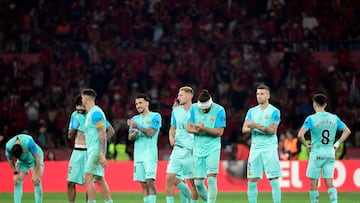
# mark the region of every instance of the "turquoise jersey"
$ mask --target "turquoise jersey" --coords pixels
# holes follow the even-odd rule
[[[262,110],[259,105],[256,106],[249,109],[244,120],[248,122],[253,121],[258,124],[267,127],[269,127],[271,123],[274,123],[279,124],[281,119],[280,112],[281,111],[272,105],[270,103],[269,105],[266,109]],[[253,129],[251,132],[251,150],[266,150],[277,149],[278,147],[278,141],[276,132],[273,134],[268,134],[264,132],[257,129]]]
[[[226,128],[226,113],[224,108],[220,104],[213,103],[209,112],[205,113],[199,108],[197,103],[194,103],[191,107],[189,113],[188,121],[195,124],[202,123],[205,127],[210,128]],[[203,157],[207,156],[213,152],[221,149],[221,137],[217,136],[210,135],[205,132],[203,132],[194,135],[194,150],[193,155],[196,157]]]
[[[82,114],[77,112],[78,111],[74,111],[71,115],[68,130],[74,129],[74,126],[73,126],[76,121],[80,124],[78,128],[76,129],[82,132],[86,131],[85,130],[85,124],[86,114]]]
[[[96,105],[87,113],[85,123],[85,139],[88,151],[95,150],[100,150],[100,141],[98,132],[97,128],[102,126],[106,129],[106,118],[104,113],[100,107]]]
[[[42,149],[38,146],[30,135],[24,134],[19,134],[10,139],[6,144],[6,148],[5,152],[6,156],[8,159],[12,159],[14,157],[11,153],[12,148],[15,144],[16,140],[19,139],[21,143],[22,149],[23,147],[23,152],[18,160],[19,161],[23,163],[31,164],[35,163],[34,153],[35,154],[39,154],[41,161],[43,158],[43,153]]]
[[[323,150],[327,150],[334,151],[334,143],[337,130],[344,130],[345,126],[344,122],[340,120],[338,116],[334,114],[327,112],[318,112],[311,115],[306,118],[302,127],[307,130],[310,130],[311,136],[311,152]]]
[[[193,148],[194,140],[194,135],[186,130],[188,111],[183,108],[185,107],[181,105],[173,109],[171,116],[171,120],[170,125],[175,127],[176,128],[175,135],[176,145],[181,147],[184,148],[191,149]]]
[[[144,128],[152,128],[156,130],[153,136],[151,138],[140,131],[139,131],[135,137],[134,148],[134,161],[136,162],[147,161],[158,161],[158,144],[157,146],[159,132],[162,125],[162,119],[160,114],[156,112],[151,112],[151,111],[144,117],[140,114],[132,117],[132,120],[139,124],[140,125]],[[132,130],[131,128],[128,130]]]

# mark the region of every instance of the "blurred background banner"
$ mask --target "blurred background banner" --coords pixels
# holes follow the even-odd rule
[[[218,177],[218,188],[220,192],[244,192],[247,190],[246,169],[246,162],[242,161],[221,161],[221,165]],[[141,189],[138,184],[132,181],[133,165],[133,161],[110,161],[106,169],[106,176],[112,192],[139,192]],[[307,161],[281,161],[281,164],[283,176],[280,182],[282,191],[301,192],[305,192],[309,190],[309,181],[306,175],[306,171]],[[353,192],[360,190],[360,160],[348,160],[344,161],[337,161],[335,168],[334,184],[339,191]],[[57,161],[55,162],[45,162],[45,168],[43,182],[43,188],[45,192],[65,192],[67,186],[66,182],[68,161]],[[12,185],[13,174],[7,162],[0,162],[0,192],[13,192],[13,183]],[[157,192],[165,192],[165,178],[167,161],[160,161],[158,167],[156,182]],[[29,174],[24,183],[24,192],[33,192],[33,187],[31,184],[31,174]],[[258,187],[259,191],[271,191],[270,185],[264,179],[259,182]],[[326,191],[324,182],[320,180],[319,191]],[[85,187],[78,187],[78,191],[85,191]]]

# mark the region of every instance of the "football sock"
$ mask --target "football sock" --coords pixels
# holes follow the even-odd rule
[[[156,203],[156,195],[149,195],[148,198],[148,203]]]
[[[207,190],[204,183],[204,180],[194,180],[195,185],[198,193],[201,198],[205,201],[207,201]]]
[[[42,203],[43,197],[42,185],[41,184],[37,184],[39,185],[36,185],[34,189],[35,203]]]
[[[87,203],[96,203],[96,200],[88,200]]]
[[[335,187],[331,187],[333,188],[329,188],[328,191],[329,196],[330,200],[331,203],[335,203],[339,202],[337,200],[337,191]]]
[[[270,180],[270,182],[272,189],[272,194],[273,202],[276,203],[280,203],[281,201],[281,191],[279,181],[278,179],[272,179],[274,180]]]
[[[216,201],[218,191],[217,188],[217,181],[216,177],[210,176],[210,178],[209,176],[207,180],[208,182],[208,199],[207,203],[215,203]]]
[[[310,195],[310,199],[311,203],[317,203],[318,202],[319,194],[318,190],[310,190],[309,195]]]
[[[166,196],[166,203],[174,203],[174,196]]]
[[[191,199],[191,203],[198,203],[198,200],[195,200]]]
[[[180,191],[180,197],[181,203],[188,203],[188,201],[191,197],[190,191],[186,183],[185,183],[181,181],[177,186],[177,187]]]
[[[257,186],[257,182],[248,181],[248,192],[247,190],[248,199],[249,203],[255,203],[257,202],[258,192]]]
[[[113,203],[113,200],[111,199],[109,200],[105,200],[105,203]]]
[[[23,193],[22,189],[23,185],[23,181],[19,180],[18,179],[17,184],[14,188],[14,203],[21,203],[22,195]]]
[[[143,199],[144,203],[147,203],[148,202],[149,196],[145,196]]]

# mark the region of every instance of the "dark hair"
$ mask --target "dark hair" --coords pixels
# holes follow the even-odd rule
[[[81,95],[77,95],[75,98],[75,105],[77,106],[81,106],[82,104],[82,99]]]
[[[136,99],[138,99],[143,98],[144,100],[149,102],[150,100],[149,96],[147,94],[141,93],[137,95]]]
[[[198,98],[199,103],[200,102],[204,102],[208,101],[211,97],[211,96],[208,91],[209,90],[203,89]]]
[[[259,86],[258,84],[257,89],[264,89],[269,91],[270,93],[270,87],[266,85],[262,84],[260,85]]]
[[[312,99],[314,102],[321,106],[324,106],[326,102],[327,98],[326,95],[322,94],[315,94]]]
[[[20,158],[23,151],[23,149],[21,145],[20,144],[16,144],[12,147],[11,152],[11,153],[15,158],[19,159]]]
[[[85,89],[83,90],[82,91],[82,95],[90,96],[91,97],[96,98],[97,94],[95,90],[91,89]]]

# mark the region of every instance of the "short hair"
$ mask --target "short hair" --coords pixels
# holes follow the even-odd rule
[[[95,90],[91,89],[86,89],[82,90],[82,95],[84,95],[89,96],[93,98],[96,98],[97,94]]]
[[[312,99],[314,102],[321,106],[324,106],[326,102],[327,98],[326,95],[322,94],[315,94]]]
[[[19,159],[20,158],[23,151],[23,149],[21,145],[20,144],[16,144],[12,147],[11,152],[11,153],[15,158]]]
[[[194,91],[192,87],[188,86],[184,86],[180,88],[179,91],[185,91],[183,92],[194,94]]]
[[[199,103],[200,102],[204,102],[208,101],[211,97],[210,93],[207,91],[209,90],[203,89],[200,94],[198,98]]]
[[[75,98],[75,105],[77,106],[81,106],[82,104],[82,99],[81,95],[77,95]]]
[[[264,89],[269,91],[270,93],[270,87],[264,84],[261,84],[257,86],[257,89]]]
[[[136,99],[138,99],[142,98],[146,101],[149,102],[150,100],[150,98],[147,94],[141,93],[137,95]]]

